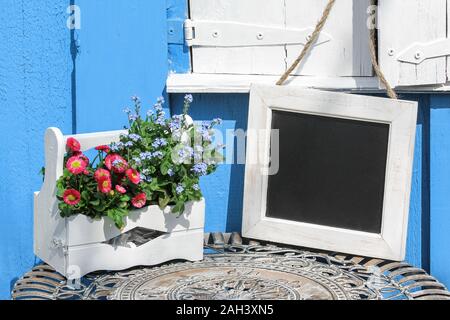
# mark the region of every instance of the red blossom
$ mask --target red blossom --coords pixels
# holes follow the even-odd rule
[[[128,168],[128,164],[126,160],[119,155],[117,154],[109,154],[105,159],[105,164],[108,169],[113,171],[116,173],[124,173]]]
[[[96,181],[99,182],[99,180],[103,179],[104,178],[109,179],[111,178],[111,174],[108,170],[102,169],[97,169],[94,175]]]
[[[106,193],[110,193],[112,190],[112,184],[111,179],[103,177],[98,182],[98,187],[99,191],[106,194]]]
[[[69,205],[73,206],[77,205],[80,201],[81,197],[80,192],[74,189],[69,189],[65,191],[63,195],[64,202]]]
[[[147,198],[145,193],[140,193],[131,200],[132,204],[135,208],[140,208],[144,207],[147,201]]]
[[[106,145],[100,145],[102,146],[97,146],[95,149],[99,151],[104,151],[102,152],[109,153],[110,151],[110,147]]]
[[[115,190],[121,194],[125,194],[127,191],[124,187],[120,185],[116,185],[115,188]]]
[[[84,173],[88,164],[82,157],[78,156],[72,156],[72,157],[68,159],[66,166],[66,167],[72,174],[77,175]]]
[[[68,138],[67,141],[66,145],[68,149],[69,150],[73,152],[79,152],[81,149],[81,145],[79,141],[74,138],[70,137],[72,138]]]
[[[134,169],[129,169],[127,170],[126,171],[126,175],[130,181],[134,184],[139,184],[141,180],[140,177],[140,175],[138,171]]]

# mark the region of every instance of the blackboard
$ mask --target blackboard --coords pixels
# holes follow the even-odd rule
[[[279,129],[279,173],[268,178],[266,217],[274,218],[379,234],[381,229],[387,158],[390,126],[386,124],[273,110],[272,115],[272,129]]]

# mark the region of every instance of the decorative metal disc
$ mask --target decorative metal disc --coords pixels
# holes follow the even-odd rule
[[[110,298],[121,300],[256,300],[341,300],[366,299],[377,299],[382,297],[377,292],[366,286],[364,280],[334,266],[326,265],[316,261],[288,257],[268,256],[259,256],[244,254],[234,255],[211,255],[206,257],[204,261],[193,263],[181,263],[150,269],[146,269],[144,273],[133,277],[121,284]]]
[[[232,300],[241,299],[251,300],[266,299],[385,299],[420,299],[425,300],[450,299],[450,294],[442,284],[422,270],[408,264],[334,253],[315,252],[298,249],[251,243],[244,245],[233,242],[226,244],[223,235],[215,234],[213,244],[207,243],[205,259],[200,262],[174,262],[157,267],[139,267],[119,272],[99,272],[88,275],[78,281],[67,281],[48,265],[38,265],[16,282],[12,294],[12,299],[94,300],[117,299],[202,299]]]

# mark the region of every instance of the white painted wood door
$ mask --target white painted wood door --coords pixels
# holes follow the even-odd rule
[[[399,61],[399,58],[412,46],[416,44],[428,44],[447,37],[447,19],[448,13],[447,0],[379,0],[378,16],[379,38],[379,58],[381,67],[391,85],[396,86],[432,85],[445,83],[447,79],[447,57],[443,56],[427,59],[419,64]]]
[[[305,62],[295,72],[299,75],[309,75],[330,77],[343,76],[372,76],[370,57],[368,53],[368,31],[366,26],[367,16],[366,12],[371,0],[338,0],[331,14],[323,32],[332,37],[330,41],[318,42],[307,57]],[[323,11],[328,0],[190,0],[190,18],[194,21],[225,22],[231,22],[272,27],[302,30],[306,28],[313,30]],[[293,60],[300,54],[304,43],[297,45],[245,46],[233,47],[193,46],[192,51],[193,73],[277,75],[282,74]],[[245,27],[240,35],[237,31],[234,37],[240,37],[245,31]],[[306,36],[299,40],[306,42]]]

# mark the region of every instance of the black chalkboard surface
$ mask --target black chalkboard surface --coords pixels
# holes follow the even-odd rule
[[[389,125],[385,124],[344,119],[273,110],[272,119],[272,128],[280,130],[279,163],[279,174],[270,176],[268,182],[266,216],[274,218],[374,233],[381,233],[381,227],[389,132]]]

